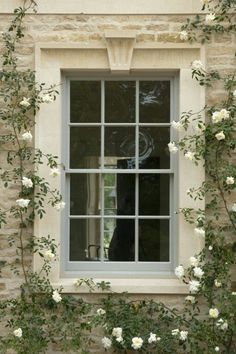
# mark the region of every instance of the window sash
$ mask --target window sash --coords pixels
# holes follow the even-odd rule
[[[70,123],[70,108],[68,104],[70,101],[70,81],[76,80],[83,81],[89,81],[100,80],[97,78],[80,78],[67,79],[66,84],[67,90],[67,104],[65,130],[68,133],[64,137],[64,145],[66,146],[65,159],[66,163],[65,170],[65,180],[66,202],[67,207],[66,214],[66,220],[63,224],[64,234],[68,237],[64,240],[65,258],[65,270],[72,271],[86,272],[93,271],[105,272],[109,269],[114,273],[117,269],[121,272],[136,271],[140,273],[147,272],[167,272],[171,271],[177,247],[176,234],[172,231],[177,230],[176,223],[176,199],[177,162],[175,156],[170,155],[170,169],[138,169],[139,155],[139,127],[170,127],[172,120],[176,119],[175,115],[177,103],[176,101],[177,95],[177,90],[176,79],[172,77],[157,77],[153,78],[145,77],[136,78],[131,77],[127,78],[109,78],[103,77],[101,80],[101,123]],[[69,209],[70,199],[69,191],[70,187],[69,182],[72,173],[96,173],[101,175],[109,173],[116,174],[123,173],[136,174],[135,182],[136,186],[135,191],[135,215],[128,216],[126,215],[108,215],[104,214],[104,194],[103,192],[101,200],[103,213],[99,215],[70,215]],[[97,218],[101,220],[100,231],[100,246],[103,251],[104,245],[104,219],[131,219],[135,220],[135,258],[134,262],[124,262],[104,261],[103,252],[101,260],[92,262],[86,261],[69,261],[69,224],[71,219],[84,219],[87,218]],[[73,169],[69,167],[70,156],[69,145],[70,127],[82,127],[93,126],[101,127],[101,150],[102,168],[98,169]],[[104,98],[105,92],[104,83],[109,80],[114,81],[136,81],[136,119],[135,123],[105,123],[105,116]],[[135,157],[135,169],[118,169],[104,168],[104,149],[105,143],[104,130],[106,126],[127,126],[135,128],[135,140],[136,144]],[[138,223],[140,219],[145,220],[153,219],[160,220],[169,220],[169,262],[142,262],[138,261]],[[170,123],[143,123],[139,122],[139,81],[147,81],[170,81]],[[170,174],[169,192],[170,198],[169,205],[170,215],[138,215],[138,181],[139,175],[144,173],[153,174]],[[170,140],[174,139],[173,133],[170,129]],[[104,185],[101,189],[104,191]]]

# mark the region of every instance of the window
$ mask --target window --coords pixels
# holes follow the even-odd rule
[[[175,222],[176,199],[175,195],[176,165],[175,156],[170,156],[167,144],[172,139],[170,125],[173,119],[176,96],[176,81],[174,77],[138,78],[117,78],[112,77],[100,79],[67,79],[67,87],[69,106],[67,110],[66,136],[64,140],[66,161],[66,181],[67,213],[64,232],[67,236],[65,243],[65,269],[69,271],[96,272],[134,273],[169,271],[173,268],[173,262],[177,237]]]
[[[179,264],[188,265],[190,256],[199,252],[203,244],[194,235],[194,226],[186,223],[181,215],[176,215],[175,211],[182,207],[204,208],[204,200],[197,204],[185,193],[189,188],[201,185],[204,180],[204,166],[196,167],[184,158],[182,154],[171,156],[168,168],[150,169],[127,169],[107,168],[101,169],[102,158],[105,152],[105,137],[100,136],[104,142],[104,147],[100,146],[100,153],[104,149],[103,155],[95,155],[98,169],[87,165],[87,168],[75,167],[70,166],[70,128],[91,128],[100,127],[100,132],[112,127],[135,128],[135,153],[137,153],[138,129],[156,128],[147,122],[147,127],[142,126],[141,116],[139,92],[142,82],[162,81],[170,83],[170,119],[178,120],[181,112],[191,110],[198,112],[205,103],[204,88],[198,85],[192,78],[189,63],[197,59],[204,61],[205,55],[204,48],[197,44],[190,45],[185,43],[133,42],[119,31],[120,37],[109,38],[110,44],[104,40],[99,45],[92,41],[85,45],[80,43],[37,43],[35,52],[37,80],[50,86],[52,82],[63,84],[58,87],[60,93],[56,101],[50,105],[43,105],[38,113],[37,122],[35,129],[35,146],[45,151],[55,154],[65,166],[60,178],[50,180],[51,187],[60,190],[67,204],[67,209],[60,213],[47,206],[45,217],[34,222],[34,233],[38,238],[50,234],[56,241],[59,246],[58,252],[59,256],[54,262],[50,278],[55,287],[63,286],[64,292],[88,292],[87,288],[74,289],[73,280],[83,277],[91,277],[98,281],[110,281],[113,291],[129,291],[130,293],[177,294],[188,292],[188,287],[178,281],[174,275],[174,267]],[[109,225],[103,230],[105,239],[101,238],[101,222],[110,216],[102,215],[101,182],[103,177],[103,195],[116,186],[118,175],[145,175],[145,173],[163,176],[169,175],[169,193],[171,202],[169,206],[169,215],[159,215],[169,217],[169,261],[160,260],[156,261],[110,261],[105,248],[106,243],[113,235],[114,225]],[[135,82],[135,118],[134,122],[106,123],[105,108],[105,83],[109,81],[122,81]],[[94,100],[89,107],[93,107],[92,122],[70,122],[70,83],[75,82],[97,82],[101,101],[96,101],[96,90],[92,89]],[[81,248],[81,255],[87,260],[70,260],[69,221],[76,220],[82,222],[87,219],[101,220],[96,223],[99,227],[98,232],[94,223],[87,227],[86,235],[100,236],[100,243],[103,242],[103,261],[100,261],[101,252],[92,246],[89,261],[88,246]],[[84,184],[90,187],[85,190],[88,197],[84,215],[77,209],[76,214],[70,214],[70,177],[79,178],[87,174],[91,174]],[[126,219],[125,215],[115,215],[118,211],[118,194],[111,193],[111,204],[103,207],[103,213],[107,208],[114,212],[109,219],[115,220]],[[128,219],[136,221],[142,220],[155,219],[155,215],[136,214]],[[40,175],[48,180],[48,166],[40,165]],[[41,269],[41,258],[34,255],[34,267],[36,271]],[[118,156],[117,160],[131,160],[132,156]],[[75,187],[71,195],[78,193],[78,184],[75,180]],[[97,195],[93,194],[94,201],[91,197],[94,186],[97,190]],[[99,118],[96,117],[95,105],[98,105]],[[94,78],[85,79],[88,72]],[[100,177],[94,183],[92,175]],[[97,239],[88,242],[97,245]],[[133,46],[133,53],[127,43]],[[92,225],[96,232],[90,232]],[[92,210],[96,207],[97,215]],[[135,164],[140,160],[138,155]],[[90,165],[94,163],[90,157]],[[172,135],[170,141],[176,138]],[[176,164],[178,159],[178,172]],[[114,54],[116,59],[113,64]]]

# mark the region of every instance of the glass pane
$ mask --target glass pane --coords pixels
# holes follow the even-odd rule
[[[99,168],[100,166],[101,139],[100,134],[100,127],[72,127],[70,131],[70,168]]]
[[[93,219],[87,218],[89,219],[74,219],[70,220],[70,261],[95,261],[100,260],[101,255],[100,254],[100,219]]]
[[[71,81],[70,90],[70,118],[71,122],[81,123],[101,122],[101,81]]]
[[[135,123],[135,81],[105,81],[105,123],[120,123],[124,122],[129,123]]]
[[[104,219],[104,253],[106,260],[113,261],[134,261],[135,247],[135,224],[134,220],[126,219]]]
[[[151,262],[162,261],[169,261],[169,220],[162,220],[150,219],[148,220],[139,220],[139,261]]]
[[[114,178],[110,177],[114,182],[114,186],[108,186],[104,185],[104,212],[107,215],[134,215],[135,211],[135,174],[104,174],[104,184],[107,179],[110,175]]]
[[[169,175],[155,174],[139,174],[139,215],[169,215]]]
[[[105,168],[109,168],[130,169],[135,168],[135,128],[127,127],[105,127],[105,159],[104,157]]]
[[[168,169],[170,166],[170,157],[168,148],[167,144],[169,143],[170,139],[170,129],[162,127],[140,127],[139,136],[139,167],[142,169]]]
[[[139,95],[140,107],[140,122],[145,123],[170,123],[170,81],[140,81],[140,91]]]
[[[100,214],[100,203],[99,199],[100,181],[100,174],[70,174],[70,211],[71,215],[96,215]]]

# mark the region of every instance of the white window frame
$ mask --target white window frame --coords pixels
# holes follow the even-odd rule
[[[169,220],[169,261],[151,262],[138,262],[137,258],[134,262],[119,262],[111,261],[102,263],[99,261],[69,261],[69,219],[85,219],[92,216],[87,215],[81,216],[69,216],[69,206],[70,202],[69,189],[69,176],[73,173],[100,173],[101,169],[70,169],[69,163],[70,159],[69,144],[70,127],[78,127],[89,126],[87,123],[70,123],[70,82],[74,80],[87,81],[101,81],[101,102],[104,102],[105,81],[132,81],[136,82],[136,118],[134,123],[106,123],[106,126],[131,126],[135,127],[136,157],[136,161],[138,161],[138,127],[152,126],[159,127],[166,127],[170,128],[170,141],[177,139],[177,133],[171,129],[171,121],[178,119],[177,115],[178,107],[178,74],[174,73],[170,74],[143,75],[140,72],[139,76],[130,74],[129,76],[113,75],[92,75],[88,76],[66,75],[63,81],[66,91],[65,104],[63,124],[64,138],[62,143],[63,147],[62,152],[64,152],[63,160],[65,164],[65,172],[63,175],[62,185],[65,185],[66,216],[62,223],[62,229],[65,236],[62,240],[62,248],[61,267],[64,271],[66,276],[70,276],[70,272],[77,272],[80,276],[93,277],[102,275],[108,277],[112,274],[115,277],[125,276],[140,275],[151,276],[163,274],[170,275],[176,265],[178,238],[178,229],[177,225],[178,219],[176,214],[178,205],[177,196],[177,179],[178,173],[177,164],[177,155],[170,154],[170,169],[138,169],[137,166],[133,169],[116,169],[115,172],[110,169],[103,169],[101,173],[127,173],[137,175],[136,182],[137,185],[138,174],[144,173],[167,174],[169,175],[169,216],[160,215],[156,216],[140,216],[137,209],[138,189],[136,185],[136,208],[134,217],[101,215],[100,239],[101,241],[100,247],[103,248],[103,218],[113,218],[117,219],[132,218],[135,222],[135,237],[136,257],[138,256],[138,217],[143,219]],[[170,123],[141,123],[138,121],[139,117],[139,81],[170,81]],[[92,123],[90,126],[95,126],[99,127],[103,130],[105,125],[104,116],[104,108],[102,103],[101,116],[102,120],[101,123]],[[104,134],[103,132],[101,144],[104,149]]]
[[[58,44],[52,43],[37,43],[35,56],[36,60],[35,67],[37,75],[37,81],[44,82],[49,85],[53,83],[62,83],[58,88],[60,93],[58,99],[52,105],[43,105],[37,117],[37,122],[35,132],[35,145],[45,151],[61,156],[62,148],[62,137],[64,133],[62,129],[63,107],[62,97],[64,97],[65,90],[62,80],[65,74],[100,73],[108,73],[111,67],[107,53],[108,48],[106,43],[91,43],[86,44],[62,43]],[[130,63],[119,67],[139,76],[139,72],[153,75],[168,72],[177,72],[179,77],[179,98],[177,115],[188,110],[198,111],[205,105],[205,91],[191,78],[190,62],[196,59],[205,60],[204,46],[196,45],[190,45],[186,43],[132,43],[134,52],[130,54]],[[114,291],[128,291],[132,293],[179,294],[188,292],[188,287],[175,278],[173,269],[168,273],[133,275],[129,277],[122,275],[118,276],[102,274],[92,274],[93,278],[98,281],[102,280],[110,281]],[[74,289],[73,281],[84,275],[74,271],[65,273],[61,266],[63,254],[62,245],[63,236],[61,227],[61,223],[65,216],[65,212],[59,213],[50,207],[46,207],[46,215],[42,220],[36,219],[34,227],[34,234],[39,237],[51,234],[59,245],[59,257],[53,265],[50,279],[54,286],[62,285],[65,292],[88,292],[87,288]],[[178,209],[184,207],[199,207],[204,208],[204,200],[196,203],[189,198],[186,193],[188,188],[200,185],[204,179],[204,169],[202,165],[196,167],[179,153],[178,190]],[[176,248],[176,257],[175,264],[189,265],[189,257],[196,253],[202,248],[203,242],[193,234],[194,225],[190,225],[185,222],[183,216],[179,214],[177,227],[179,235],[178,244]],[[53,188],[57,188],[65,195],[61,178],[50,181]],[[40,175],[48,179],[49,173],[48,167],[43,165],[40,169]],[[40,269],[41,259],[35,254],[34,259],[34,270]],[[116,70],[113,64],[112,70]]]

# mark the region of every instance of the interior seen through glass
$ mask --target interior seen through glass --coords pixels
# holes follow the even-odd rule
[[[153,81],[83,81],[71,81],[70,90],[70,135],[69,139],[70,159],[70,168],[77,170],[70,174],[70,221],[69,225],[70,233],[70,261],[85,261],[152,262],[169,261],[170,225],[170,178],[168,173],[159,173],[158,169],[170,169],[170,158],[167,145],[170,140],[170,80]],[[131,170],[125,173],[121,170]]]

